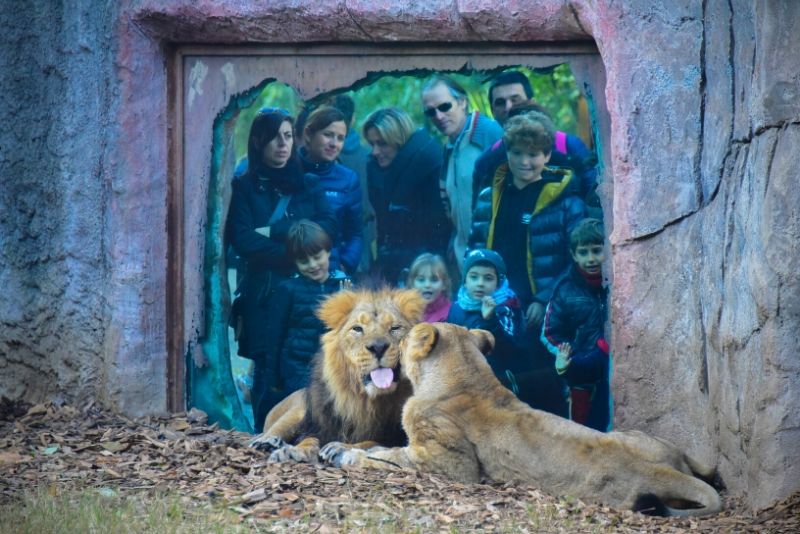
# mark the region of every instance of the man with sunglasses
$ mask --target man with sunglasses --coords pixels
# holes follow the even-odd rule
[[[447,137],[443,170],[440,185],[448,214],[454,226],[451,246],[459,271],[462,267],[472,222],[473,176],[475,162],[481,154],[501,138],[503,131],[498,123],[476,111],[469,112],[466,91],[454,80],[446,76],[436,75],[427,82],[422,90],[423,112],[440,132]]]

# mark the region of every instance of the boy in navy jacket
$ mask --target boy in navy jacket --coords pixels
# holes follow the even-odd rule
[[[447,318],[447,322],[473,329],[483,329],[492,333],[495,339],[495,347],[486,358],[497,377],[514,392],[513,374],[505,372],[513,369],[519,358],[516,346],[516,339],[521,319],[520,303],[516,295],[507,283],[505,262],[498,253],[487,249],[477,249],[465,254],[463,272],[463,284],[459,289],[457,298],[452,304]]]
[[[298,270],[292,277],[280,283],[268,301],[268,318],[263,334],[267,342],[266,361],[260,376],[257,366],[254,387],[262,388],[263,394],[258,406],[253,406],[256,425],[263,424],[264,419],[271,408],[289,394],[308,385],[313,358],[320,348],[320,336],[326,329],[315,313],[319,305],[327,296],[351,285],[350,279],[341,271],[330,268],[332,242],[328,234],[316,223],[303,219],[294,224],[289,231],[287,239],[287,252]]]
[[[555,367],[570,387],[571,420],[601,431],[607,431],[610,423],[609,349],[604,337],[604,328],[606,317],[606,291],[603,287],[601,266],[604,259],[604,236],[601,221],[588,218],[581,221],[570,234],[570,251],[574,262],[568,271],[557,283],[547,307],[541,335],[542,342],[556,358]]]

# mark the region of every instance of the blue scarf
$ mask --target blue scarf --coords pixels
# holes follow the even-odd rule
[[[459,289],[457,299],[459,306],[466,311],[480,311],[482,304],[481,300],[475,299],[470,297],[467,292],[466,288],[463,284]],[[505,279],[502,284],[492,295],[492,297],[498,306],[499,306],[511,299],[517,298],[513,290],[509,287],[507,279]]]

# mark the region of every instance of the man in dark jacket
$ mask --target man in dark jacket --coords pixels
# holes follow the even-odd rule
[[[604,260],[602,223],[596,219],[586,218],[570,233],[570,248],[574,263],[568,272],[557,284],[547,308],[541,335],[542,342],[556,358],[555,366],[558,373],[564,377],[570,387],[571,418],[575,421],[600,431],[607,431],[610,421],[609,348],[604,335],[607,295],[602,283],[602,264]]]

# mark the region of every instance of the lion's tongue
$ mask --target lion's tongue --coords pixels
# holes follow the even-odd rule
[[[392,369],[388,368],[379,368],[374,370],[370,372],[370,377],[373,383],[379,388],[384,389],[390,387],[392,383],[394,376]]]

